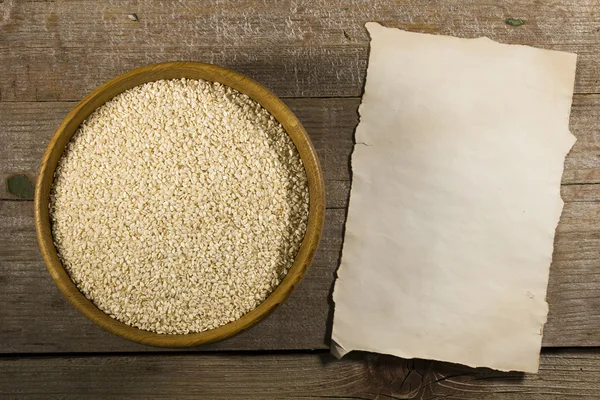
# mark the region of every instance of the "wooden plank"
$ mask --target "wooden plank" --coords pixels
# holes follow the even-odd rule
[[[117,398],[140,399],[195,399],[199,398],[222,399],[330,399],[334,398],[353,399],[506,399],[519,400],[600,398],[600,383],[597,378],[600,371],[600,352],[596,349],[567,349],[542,352],[539,374],[506,373],[483,369],[474,369],[452,364],[420,360],[410,360],[367,354],[356,354],[339,361],[327,354],[229,355],[167,354],[139,356],[0,358],[0,396],[4,399],[96,399]]]
[[[3,183],[0,187],[0,199],[14,199],[19,198],[10,193],[5,182],[10,177],[16,174],[26,174],[33,182],[43,153],[52,135],[66,114],[74,107],[75,103],[53,102],[22,103],[0,102],[0,177]],[[349,159],[353,146],[353,131],[358,121],[357,111],[359,99],[287,99],[286,102],[302,121],[318,152],[324,171],[326,180],[331,181],[349,179]],[[333,206],[344,207],[335,196],[332,201],[339,201]]]
[[[282,349],[325,348],[327,344],[331,310],[329,295],[342,246],[342,233],[350,185],[349,158],[351,153],[359,99],[291,99],[287,101],[303,122],[316,146],[325,172],[328,202],[327,231],[315,262],[304,283],[288,302],[272,317],[247,333],[211,347],[215,349]],[[599,115],[600,95],[580,95],[575,98],[571,128],[579,139],[567,160],[562,193],[566,204],[562,222],[559,226],[549,288],[550,314],[543,343],[548,346],[595,345],[600,344],[600,335],[595,328],[600,325],[600,298],[596,295],[600,260],[599,209],[600,185],[574,184],[580,182],[599,182],[597,126]],[[32,212],[30,203],[10,202],[2,204],[0,242],[0,279],[6,287],[0,309],[0,337],[7,338],[0,343],[0,352],[75,351],[129,351],[143,348],[109,336],[83,318],[62,299],[46,272],[37,250],[32,222]],[[73,104],[69,103],[0,103],[0,174],[4,179],[14,174],[25,173],[33,178],[42,152],[52,132]],[[15,198],[3,186],[2,198]]]
[[[158,62],[175,61],[195,61],[215,64],[234,69],[258,81],[282,97],[359,96],[366,68],[367,47],[348,46],[310,47],[289,46],[285,47],[219,47],[201,48],[187,47],[133,48],[116,52],[109,48],[74,48],[70,49],[46,48],[10,48],[0,49],[0,67],[4,71],[0,82],[0,101],[67,101],[80,99],[104,82],[131,69]]]
[[[585,95],[581,96],[574,96],[571,112],[570,125],[570,130],[576,136],[577,141],[574,145],[565,162],[565,168],[562,182],[567,184],[578,183],[600,183],[600,96],[594,95]]]
[[[358,121],[357,110],[360,102],[359,98],[333,98],[329,99],[309,98],[295,98],[285,100],[305,126],[317,150],[323,168],[326,181],[329,207],[344,208],[347,203],[350,174],[350,157],[353,146],[354,130]],[[76,103],[70,102],[0,102],[0,177],[3,183],[0,187],[0,199],[14,199],[19,198],[8,191],[6,180],[16,174],[25,174],[33,181],[44,150],[51,136],[64,117]],[[573,103],[570,126],[578,140],[566,160],[562,184],[577,184],[600,183],[600,133],[598,129],[600,125],[600,95],[575,95]],[[595,193],[594,188],[580,189]]]
[[[576,201],[566,203],[556,233],[553,258],[551,266],[547,297],[549,308],[548,321],[544,328],[543,344],[555,346],[600,346],[600,294],[600,202],[583,201],[576,190],[568,189],[562,193],[568,192]],[[596,191],[600,188],[597,184]]]
[[[236,70],[260,82],[280,97],[356,97],[361,95],[367,68],[368,45],[349,44],[341,46],[234,47],[202,48],[185,47],[173,48],[133,48],[116,52],[109,48],[74,48],[66,50],[57,48],[16,48],[0,49],[0,64],[3,74],[0,84],[0,101],[67,101],[78,100],[106,81],[132,69],[154,63],[170,61],[192,61],[216,64]],[[600,45],[563,43],[543,46],[551,49],[572,52],[579,54],[575,87],[576,93],[600,93]]]
[[[0,339],[0,353],[139,351],[150,349],[109,335],[89,322],[62,298],[46,271],[37,247],[33,222],[32,204],[28,201],[0,201],[0,276]],[[600,346],[600,278],[600,201],[590,200],[589,187],[594,187],[592,197],[597,197],[600,185],[570,185],[562,187],[566,201],[556,236],[554,258],[551,268],[547,300],[550,310],[543,341],[544,346]],[[326,214],[325,232],[315,260],[303,282],[284,305],[263,322],[243,334],[217,344],[200,348],[204,350],[323,349],[328,347],[332,315],[331,292],[341,252],[346,209],[329,208]]]
[[[0,38],[0,47],[52,47],[58,44],[63,48],[86,47],[108,47],[116,49],[139,47],[175,47],[183,44],[190,47],[256,45],[288,45],[365,43],[369,37],[363,28],[365,22],[376,20],[383,24],[407,30],[470,37],[485,35],[497,40],[507,39],[516,43],[565,43],[570,42],[597,43],[598,1],[563,0],[532,3],[527,0],[477,1],[456,2],[451,0],[435,0],[424,3],[418,0],[317,0],[306,2],[292,0],[243,2],[232,0],[223,0],[216,4],[210,0],[183,0],[175,2],[124,0],[108,5],[101,0],[77,0],[44,2],[23,0],[16,2],[4,2],[4,36]],[[504,23],[510,17],[522,19],[525,23],[517,29]],[[134,12],[140,21],[131,21],[127,16]]]
[[[105,332],[77,312],[60,293],[46,270],[37,246],[33,221],[32,203],[28,201],[0,201],[0,286],[0,353],[139,351],[158,350],[126,341]],[[285,303],[258,325],[241,334],[222,342],[200,348],[205,350],[321,349],[328,348],[329,338],[328,330],[331,325],[330,293],[341,246],[345,210],[333,209],[326,212],[327,223],[324,229],[324,236],[316,256],[302,283]]]
[[[102,82],[130,69],[155,62],[180,60],[210,62],[234,68],[260,81],[284,97],[360,96],[367,64],[368,37],[363,23],[377,20],[387,26],[421,32],[469,37],[487,36],[500,42],[530,45],[579,53],[579,64],[575,90],[579,93],[600,93],[600,41],[597,27],[599,0],[531,3],[525,0],[508,0],[497,2],[472,1],[459,3],[449,0],[441,0],[424,3],[417,0],[376,1],[320,0],[306,4],[295,1],[266,1],[250,5],[232,0],[222,1],[217,7],[208,0],[198,2],[191,0],[167,3],[158,0],[142,2],[128,1],[107,5],[100,0],[43,2],[15,1],[1,3],[4,17],[0,24],[3,34],[0,38],[0,67],[4,73],[0,85],[0,101],[78,100]],[[507,25],[504,20],[509,17],[521,18],[526,24],[516,27]],[[127,15],[136,12],[139,22],[131,21]]]

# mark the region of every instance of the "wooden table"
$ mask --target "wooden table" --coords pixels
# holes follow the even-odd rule
[[[600,295],[600,0],[424,1],[299,1],[136,1],[38,1],[0,0],[0,176],[5,183],[0,188],[0,399],[9,398],[173,398],[353,398],[359,399],[443,398],[479,399],[600,398]],[[328,354],[332,312],[331,291],[340,256],[349,190],[349,163],[368,54],[367,20],[412,31],[468,37],[487,36],[498,41],[579,53],[571,127],[578,140],[566,161],[562,190],[565,206],[557,232],[548,295],[549,311],[539,374],[502,373],[435,362],[358,354],[338,362]],[[285,100],[302,121],[317,148],[324,171],[328,197],[325,232],[318,254],[303,283],[286,303],[261,324],[227,341],[186,351],[172,352],[133,344],[106,333],[84,318],[62,297],[46,271],[36,244],[29,180],[33,182],[41,155],[53,131],[75,102],[103,82],[134,67],[169,60],[191,60],[225,65],[255,78]],[[524,21],[522,25],[506,23],[507,17]]]

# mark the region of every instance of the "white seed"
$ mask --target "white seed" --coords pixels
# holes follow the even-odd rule
[[[308,215],[308,190],[306,174],[298,153],[290,138],[270,114],[247,96],[225,86],[198,80],[160,80],[135,87],[117,96],[96,110],[80,127],[68,145],[56,169],[49,205],[54,241],[64,266],[85,296],[113,318],[140,329],[168,334],[182,334],[213,329],[239,318],[259,305],[276,287],[291,267],[305,233]]]

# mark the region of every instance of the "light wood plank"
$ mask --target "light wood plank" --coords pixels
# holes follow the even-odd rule
[[[0,295],[0,353],[25,352],[73,352],[134,351],[151,350],[142,346],[132,344],[107,334],[80,315],[58,292],[46,271],[36,244],[31,201],[0,201],[0,224],[4,227],[0,232],[0,282],[3,288]],[[563,186],[563,193],[567,199],[555,241],[554,261],[551,267],[547,301],[551,308],[543,339],[544,346],[600,346],[600,278],[600,202],[588,200],[587,185]],[[332,315],[331,292],[341,252],[346,209],[327,209],[324,235],[315,260],[303,282],[284,305],[266,320],[243,334],[201,350],[280,349],[328,348]]]
[[[598,43],[597,23],[599,0],[572,0],[534,2],[526,0],[478,1],[436,0],[425,2],[418,0],[324,0],[302,1],[294,0],[241,2],[234,0],[181,0],[177,2],[125,0],[108,4],[101,0],[57,0],[53,1],[23,0],[18,2],[6,1],[1,6],[6,16],[3,25],[6,35],[0,38],[0,47],[52,47],[59,44],[62,48],[107,47],[118,49],[137,47],[173,47],[183,45],[191,47],[256,45],[291,45],[295,46],[358,43],[368,42],[368,34],[363,28],[365,22],[376,20],[383,24],[407,30],[470,37],[485,35],[497,40],[506,39],[516,43]],[[517,29],[504,23],[507,17],[521,18],[526,23]],[[139,22],[131,21],[127,16],[136,12]]]
[[[329,207],[342,208],[347,205],[348,191],[350,176],[350,158],[353,146],[354,130],[358,121],[357,110],[360,102],[359,98],[334,98],[330,99],[308,98],[285,99],[304,125],[316,148],[322,165],[326,181]],[[4,183],[0,187],[0,199],[13,199],[17,197],[9,193],[5,181],[14,174],[26,174],[34,181],[40,159],[51,136],[64,117],[76,103],[70,102],[0,102],[0,177]],[[578,139],[566,160],[562,184],[591,183],[600,183],[600,95],[575,95],[571,115],[570,128]],[[597,193],[593,187],[576,189],[587,191],[589,200],[594,198],[592,193]]]
[[[579,53],[579,64],[575,90],[579,93],[600,93],[600,32],[597,28],[599,0],[534,2],[522,0],[456,2],[451,0],[430,1],[408,0],[384,1],[320,0],[308,3],[297,1],[264,1],[251,4],[229,0],[214,5],[210,0],[169,2],[158,0],[139,2],[133,0],[107,4],[100,0],[90,1],[55,1],[51,2],[7,1],[0,4],[4,17],[0,24],[3,34],[0,38],[0,64],[3,74],[0,84],[0,101],[68,100],[79,99],[103,82],[130,69],[155,62],[180,60],[211,62],[236,69],[254,78],[284,97],[360,96],[367,64],[368,36],[363,23],[377,20],[387,26],[421,32],[468,37],[488,36],[501,42],[530,45]],[[526,23],[518,28],[505,24],[507,17],[521,18]],[[134,22],[126,16],[135,12],[140,21]]]
[[[566,349],[553,351],[544,351],[541,358],[539,374],[505,373],[484,369],[472,369],[458,365],[420,360],[410,360],[367,354],[356,354],[339,361],[327,354],[230,355],[170,354],[138,356],[54,357],[14,358],[0,359],[0,396],[4,399],[97,399],[116,398],[139,399],[195,399],[199,398],[222,399],[330,399],[334,398],[353,399],[506,399],[519,400],[600,398],[600,392],[600,352],[594,349]]]

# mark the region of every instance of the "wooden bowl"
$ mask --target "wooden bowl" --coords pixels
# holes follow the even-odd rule
[[[141,344],[164,347],[181,347],[194,346],[217,341],[229,337],[246,329],[263,318],[286,299],[302,278],[312,260],[321,236],[324,220],[325,198],[323,176],[315,150],[306,132],[297,118],[280,99],[260,84],[234,71],[214,65],[191,62],[170,62],[146,66],[133,70],[111,80],[97,88],[80,102],[65,118],[53,136],[42,159],[36,184],[34,208],[37,237],[45,263],[57,286],[74,306],[87,317],[111,333]],[[260,305],[237,320],[212,330],[188,334],[162,334],[141,330],[114,319],[99,309],[78,290],[59,259],[52,238],[49,216],[48,203],[54,172],[65,147],[82,122],[96,109],[115,96],[133,87],[157,80],[179,78],[201,79],[220,83],[231,87],[255,100],[273,115],[282,125],[299,151],[308,179],[310,204],[307,231],[293,265],[281,283]]]

